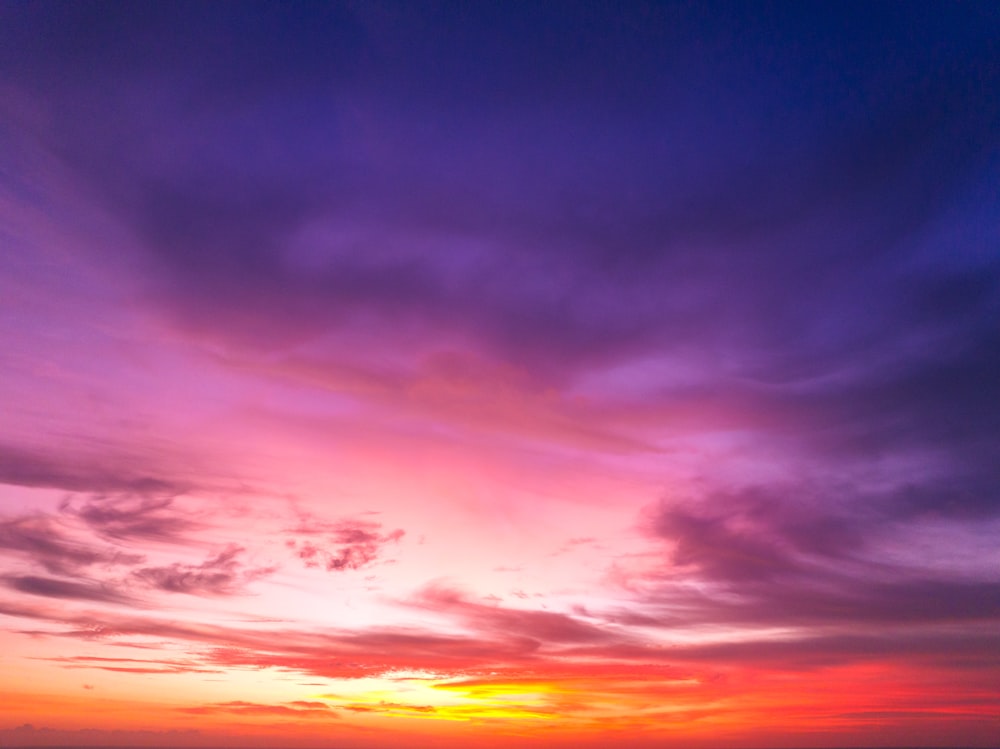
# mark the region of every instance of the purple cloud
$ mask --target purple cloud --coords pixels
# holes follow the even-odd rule
[[[205,596],[229,596],[242,594],[246,585],[273,573],[277,567],[245,567],[238,557],[246,551],[243,547],[233,544],[198,565],[175,563],[167,566],[138,568],[132,572],[132,577],[137,581],[149,586],[166,592]]]
[[[381,556],[386,545],[398,543],[405,536],[405,531],[398,529],[382,534],[382,524],[372,521],[344,520],[333,523],[326,523],[307,518],[289,532],[298,537],[289,539],[286,544],[307,567],[321,567],[329,571],[357,570],[374,564]],[[316,536],[324,537],[318,541],[311,540]]]
[[[679,674],[700,686],[743,669],[814,673],[884,663],[966,690],[956,700],[992,691],[997,671],[1000,591],[991,536],[1000,522],[1000,264],[996,248],[1000,89],[997,14],[977,5],[502,4],[456,12],[400,4],[252,5],[237,15],[223,5],[0,5],[0,484],[10,488],[10,514],[0,517],[0,615],[29,622],[21,634],[118,646],[153,640],[186,649],[184,662],[65,661],[130,674],[257,668],[314,678],[383,676],[394,669],[450,670],[462,684],[521,675],[614,681]],[[351,596],[371,596],[376,565],[400,574],[361,606],[398,607],[380,627],[296,625],[262,616],[268,603],[253,597],[226,623],[209,619],[275,570],[252,561],[275,545]],[[241,701],[194,705],[185,720],[323,717],[323,703]],[[388,567],[405,531],[351,513],[377,496],[428,541]],[[441,559],[461,558],[457,574],[510,593],[521,607],[504,605],[493,589],[463,593],[438,580]],[[665,724],[709,715],[643,684]],[[205,604],[206,620],[145,609],[125,593],[139,592],[186,608]],[[266,485],[258,510],[213,490],[241,485],[246,474]],[[893,721],[904,710],[835,708],[844,720]],[[432,495],[444,474],[441,517],[410,505]],[[426,706],[345,704],[346,711],[432,711]],[[67,495],[56,512],[23,514],[38,499]],[[240,546],[217,536],[232,517]],[[453,532],[464,538],[444,551],[432,547]],[[728,706],[729,694],[713,691],[712,709]],[[290,528],[287,506],[309,508]]]
[[[53,574],[72,575],[84,568],[96,565],[134,565],[144,560],[144,556],[109,547],[99,547],[91,543],[73,538],[53,517],[42,514],[35,514],[0,521],[0,551],[15,552],[28,558]]]
[[[170,496],[143,496],[126,495],[122,496],[93,496],[77,508],[68,502],[63,506],[63,510],[77,516],[101,536],[119,540],[136,539],[177,542],[182,541],[187,533],[199,527],[198,523],[182,515],[174,506],[174,499]]]
[[[928,568],[919,558],[890,560],[879,556],[887,535],[907,526],[913,510],[860,493],[838,506],[828,494],[809,497],[808,486],[784,487],[766,491],[759,489],[711,496],[698,507],[663,502],[646,514],[649,532],[665,542],[671,568],[648,575],[654,590],[645,601],[664,613],[677,606],[689,624],[713,621],[757,625],[776,624],[868,628],[882,624],[922,626],[949,622],[970,625],[1000,621],[1000,583],[987,567],[962,572]],[[697,590],[672,582],[678,568],[706,586]],[[662,626],[680,626],[678,619],[666,616]]]
[[[32,595],[61,599],[67,599],[121,604],[134,603],[133,599],[105,584],[31,576],[11,576],[4,579],[4,583],[11,589]]]
[[[71,492],[108,493],[121,493],[158,496],[181,493],[187,488],[184,484],[135,470],[135,456],[116,454],[97,456],[82,453],[66,455],[67,450],[56,456],[46,451],[3,443],[0,447],[0,483],[34,487],[63,489]]]

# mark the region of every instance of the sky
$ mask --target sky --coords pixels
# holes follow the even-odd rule
[[[254,3],[5,2],[0,3],[0,745],[328,747],[771,747],[1000,746],[1000,14],[995,3],[304,2]]]

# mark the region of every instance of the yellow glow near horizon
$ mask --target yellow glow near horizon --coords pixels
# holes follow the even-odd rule
[[[314,696],[318,699],[322,699],[341,709],[358,713],[378,713],[383,715],[427,718],[440,720],[465,721],[481,718],[527,719],[536,720],[560,717],[547,703],[551,695],[566,691],[554,684],[546,682],[508,682],[504,683],[456,682],[453,677],[435,675],[428,677],[379,678],[356,680],[335,694],[327,693]]]

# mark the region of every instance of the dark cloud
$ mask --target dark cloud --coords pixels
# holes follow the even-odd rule
[[[97,457],[85,454],[69,454],[64,450],[57,456],[47,451],[7,444],[0,446],[0,483],[34,487],[60,489],[73,492],[100,493],[125,493],[137,495],[165,495],[182,493],[187,487],[170,480],[135,472],[135,456],[115,455]]]
[[[236,28],[226,12],[185,4],[148,12],[74,5],[38,13],[8,10],[0,56],[1,80],[48,115],[37,137],[137,236],[149,299],[174,325],[214,343],[230,365],[310,384],[365,380],[349,392],[393,408],[413,408],[413,383],[442,376],[428,349],[454,349],[486,366],[466,367],[448,382],[479,384],[489,404],[498,368],[522,375],[502,384],[513,394],[554,393],[553,405],[521,397],[522,409],[421,405],[443,420],[501,430],[525,427],[509,411],[537,414],[536,433],[614,449],[647,449],[648,441],[607,427],[624,397],[615,388],[590,396],[607,410],[566,405],[574,381],[600,368],[649,356],[680,360],[699,351],[690,383],[649,383],[641,413],[723,415],[727,429],[754,431],[759,450],[794,444],[796,458],[871,465],[933,452],[941,470],[884,500],[918,513],[982,518],[1000,513],[996,463],[1000,356],[1000,270],[989,242],[1000,92],[992,16],[972,7],[859,14],[855,9],[817,15],[791,10],[708,14],[692,6],[615,12],[594,8],[554,20],[549,9],[474,13],[459,24],[433,9],[397,9],[398,16],[356,10],[254,6]],[[156,504],[183,488],[151,471],[75,468],[17,450],[0,454],[0,481],[156,498],[131,505],[89,502],[79,512],[110,538],[178,538],[189,521]],[[303,562],[333,571],[363,568],[378,560],[385,538],[348,542],[334,535],[295,543]],[[758,569],[781,570],[786,550],[731,533],[723,538]],[[317,349],[307,376],[272,363],[307,340]],[[727,531],[696,517],[675,517],[690,538]]]
[[[692,567],[708,579],[737,582],[815,574],[817,564],[846,563],[864,552],[872,522],[888,520],[874,509],[866,511],[855,506],[837,509],[822,492],[818,495],[805,484],[766,488],[755,487],[738,492],[714,492],[695,506],[663,502],[648,514],[649,531],[672,544],[671,557],[674,564]]]
[[[198,565],[176,563],[160,567],[146,567],[134,570],[131,576],[136,580],[151,587],[167,592],[206,596],[228,596],[242,594],[247,584],[273,573],[277,567],[246,567],[238,558],[246,550],[234,544]]]
[[[778,664],[785,670],[806,670],[843,664],[882,661],[919,662],[943,668],[956,668],[971,672],[981,667],[985,673],[1000,666],[1000,660],[996,655],[997,636],[986,633],[957,632],[943,629],[939,631],[898,631],[892,633],[858,634],[851,633],[817,634],[775,639],[755,638],[741,642],[698,644],[676,649],[672,660],[684,662],[751,665]]]
[[[896,501],[910,504],[914,510],[931,510],[961,517],[984,517],[1000,513],[999,475],[993,458],[1000,426],[996,410],[990,406],[1000,395],[995,372],[1000,370],[1000,339],[987,321],[1000,312],[1000,274],[990,271],[981,277],[993,289],[986,298],[968,300],[974,322],[965,322],[963,314],[952,320],[943,311],[927,329],[914,324],[907,327],[912,338],[889,345],[912,349],[897,356],[871,353],[874,365],[860,368],[855,376],[816,387],[761,388],[758,392],[730,393],[762,417],[764,428],[780,435],[794,433],[805,448],[847,463],[869,463],[874,459],[904,459],[913,454],[933,454],[937,472],[914,476],[906,493],[901,492]],[[938,281],[947,285],[947,276]]]
[[[517,14],[464,18],[460,28],[430,9],[407,11],[405,25],[362,12],[256,8],[236,32],[223,12],[186,5],[147,14],[87,9],[11,14],[4,72],[16,87],[56,108],[54,147],[144,239],[165,274],[156,297],[178,322],[242,347],[278,347],[348,328],[365,317],[392,347],[400,321],[475,340],[492,356],[522,364],[537,376],[564,377],[594,364],[694,342],[736,345],[747,358],[778,343],[781,366],[852,354],[893,336],[898,321],[891,308],[911,285],[899,277],[910,241],[943,214],[983,173],[995,141],[998,84],[986,18],[973,9],[948,9],[944,26],[920,15],[885,12],[876,20],[846,10],[836,21],[791,13],[746,14],[732,7],[722,21],[693,8],[613,14],[594,9],[543,34]],[[308,229],[325,222],[353,239],[309,239]],[[598,52],[627,38],[631,41],[610,67]],[[266,68],[247,49],[289,53]],[[588,54],[558,54],[583,39],[594,39]],[[363,139],[349,115],[363,111],[369,131]],[[805,58],[794,42],[802,37],[819,51]],[[463,71],[475,69],[475,97],[459,94],[473,84]],[[440,44],[428,46],[421,29],[433,28]],[[903,37],[929,40],[925,46],[899,44]],[[376,79],[382,94],[362,95]],[[93,30],[92,41],[81,42],[81,27]],[[850,307],[865,295],[865,315]],[[552,114],[533,114],[544,100]]]
[[[119,540],[133,539],[178,542],[184,539],[184,535],[200,526],[196,522],[182,515],[174,505],[174,499],[170,496],[142,496],[127,495],[123,496],[93,496],[78,507],[67,503],[62,510],[76,515],[101,536]]]
[[[768,491],[753,489],[740,493],[716,494],[700,505],[661,504],[648,514],[649,531],[666,542],[672,568],[652,575],[658,587],[651,600],[666,612],[676,606],[690,625],[711,621],[749,624],[855,626],[863,628],[877,624],[920,625],[950,622],[972,624],[1000,621],[1000,584],[988,568],[959,572],[933,568],[917,557],[906,559],[880,557],[887,535],[906,531],[912,518],[911,509],[859,493],[837,508],[828,493],[810,497],[807,486]],[[699,590],[671,581],[677,568],[707,585]],[[668,615],[662,626],[680,626],[680,620]]]
[[[121,6],[110,11],[99,3],[86,2],[67,7],[53,5],[35,13],[16,7],[4,9],[8,46],[0,60],[0,65],[10,75],[31,79],[37,84],[59,87],[95,83],[120,74],[141,78],[173,68],[202,71],[203,75],[189,84],[207,97],[225,90],[234,98],[239,87],[247,87],[246,94],[293,85],[312,69],[324,77],[353,57],[362,30],[350,14],[337,7],[314,7],[306,13],[288,13],[267,3],[254,3],[240,20],[240,34],[231,33],[232,18],[226,13],[191,3],[179,3],[170,8],[142,10]],[[304,57],[310,58],[313,64],[303,67]]]
[[[105,584],[32,576],[10,576],[4,579],[4,583],[11,589],[32,595],[61,599],[92,601],[121,604],[134,603],[133,599]]]
[[[81,569],[96,565],[133,565],[143,561],[144,556],[109,547],[99,547],[89,542],[75,539],[52,516],[37,514],[0,521],[0,551],[12,551],[26,556],[50,573],[64,575],[74,575]]]

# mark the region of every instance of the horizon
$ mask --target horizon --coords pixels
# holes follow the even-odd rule
[[[0,2],[0,746],[81,745],[383,749],[391,746],[754,749],[1000,747],[1000,11],[995,3],[675,3],[165,2]]]

